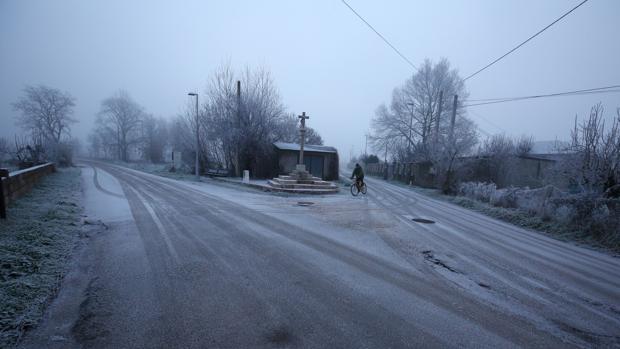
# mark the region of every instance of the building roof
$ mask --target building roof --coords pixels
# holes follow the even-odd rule
[[[336,148],[328,146],[317,145],[305,144],[304,147],[304,151],[310,152],[333,153],[337,153]],[[281,150],[300,151],[300,145],[295,143],[276,142],[272,144],[278,149]]]

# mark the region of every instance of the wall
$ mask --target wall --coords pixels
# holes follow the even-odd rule
[[[434,187],[435,183],[435,174],[433,170],[432,163],[428,162],[404,163],[388,163],[383,162],[372,164],[366,164],[365,169],[366,174],[388,179],[401,181],[408,184],[411,183],[418,186],[427,187]],[[506,183],[495,183],[502,187],[511,186],[537,188],[544,185],[544,175],[555,165],[555,160],[534,157],[532,156],[523,156],[514,158],[514,165],[509,176],[505,179]],[[489,168],[489,159],[485,158],[464,158],[458,160],[463,162],[458,174],[460,182],[495,182],[491,175]]]
[[[338,180],[339,162],[338,155],[335,153],[329,153],[305,151],[303,155],[314,156],[319,156],[323,157],[323,179],[328,180]],[[278,154],[278,163],[279,171],[278,175],[283,174],[285,175],[291,173],[295,168],[299,159],[299,151],[277,150]]]
[[[12,201],[13,201],[27,193],[42,177],[51,173],[55,172],[55,166],[52,162],[21,170],[12,172],[9,173],[9,177],[2,178],[1,183],[2,187],[3,199],[5,203],[5,208]]]

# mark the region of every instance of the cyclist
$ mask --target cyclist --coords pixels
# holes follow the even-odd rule
[[[363,180],[364,178],[364,173],[362,167],[358,164],[360,163],[356,163],[352,174],[350,178],[353,179],[355,176],[356,182],[356,184],[358,188],[362,188],[364,184]]]

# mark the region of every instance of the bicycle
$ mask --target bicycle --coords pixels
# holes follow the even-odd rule
[[[365,182],[361,182],[363,183],[360,186],[359,181],[356,180],[356,181],[352,183],[350,187],[351,193],[353,196],[357,196],[360,192],[365,195],[367,192],[367,186]]]

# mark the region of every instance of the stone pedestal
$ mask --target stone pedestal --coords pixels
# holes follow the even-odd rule
[[[301,180],[304,181],[312,178],[311,174],[307,171],[304,164],[297,164],[295,170],[292,171],[290,175],[291,179]]]
[[[282,175],[267,182],[274,190],[286,192],[306,194],[325,194],[338,192],[338,187],[334,184],[313,176],[308,172],[303,164],[298,164],[295,169],[288,175]]]

